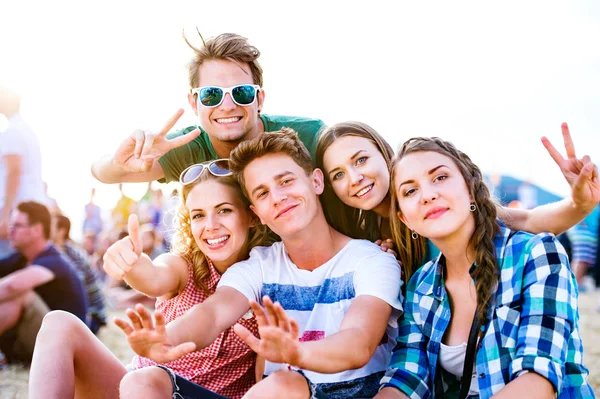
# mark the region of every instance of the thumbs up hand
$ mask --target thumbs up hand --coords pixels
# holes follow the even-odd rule
[[[129,235],[118,241],[109,247],[103,257],[104,262],[103,267],[106,273],[110,276],[118,280],[122,280],[126,274],[130,272],[137,263],[142,253],[142,241],[139,232],[139,222],[136,214],[130,214],[128,221],[128,231]]]

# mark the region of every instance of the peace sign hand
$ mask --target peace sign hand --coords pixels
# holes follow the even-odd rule
[[[598,181],[598,169],[587,155],[580,159],[576,156],[574,144],[571,137],[567,123],[563,123],[561,127],[567,158],[565,159],[550,142],[546,137],[542,137],[542,142],[550,155],[558,165],[570,186],[572,191],[571,196],[576,206],[587,213],[591,212],[600,200],[600,185]]]
[[[151,170],[154,163],[156,161],[169,151],[189,143],[201,133],[197,128],[186,134],[170,140],[165,137],[184,113],[183,109],[179,109],[167,122],[157,134],[147,130],[135,130],[126,140],[121,143],[114,156],[114,162],[122,167],[127,172],[147,172]]]

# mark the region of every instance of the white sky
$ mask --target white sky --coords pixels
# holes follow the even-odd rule
[[[0,0],[0,82],[24,94],[22,113],[36,131],[42,144],[44,173],[50,193],[77,224],[91,187],[98,187],[100,205],[110,206],[117,200],[116,188],[99,184],[88,173],[91,161],[110,151],[135,128],[157,129],[180,107],[187,109],[177,128],[196,123],[186,100],[187,86],[186,64],[192,54],[180,36],[184,27],[193,37],[196,24],[206,38],[226,31],[242,34],[261,50],[266,94],[264,113],[317,117],[330,124],[346,120],[360,120],[373,126],[396,148],[403,140],[416,135],[437,135],[454,142],[486,172],[497,172],[531,180],[558,194],[568,194],[567,185],[538,139],[545,134],[561,147],[560,122],[568,121],[579,151],[600,160],[600,2],[584,1],[427,2],[339,1],[170,1],[105,1],[101,2]],[[139,196],[144,188],[128,186],[133,196]]]

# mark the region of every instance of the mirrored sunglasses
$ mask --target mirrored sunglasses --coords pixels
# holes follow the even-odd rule
[[[205,107],[211,108],[219,106],[223,101],[228,92],[235,104],[242,106],[247,106],[252,104],[256,99],[260,86],[256,85],[245,84],[226,88],[215,86],[208,86],[192,89],[192,94],[197,95],[197,103]]]

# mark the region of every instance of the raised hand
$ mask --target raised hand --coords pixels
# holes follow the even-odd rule
[[[128,231],[129,235],[118,241],[109,247],[103,257],[103,267],[107,274],[113,278],[119,280],[123,279],[126,274],[130,272],[138,261],[142,251],[142,241],[139,232],[139,222],[136,214],[130,214],[128,221]]]
[[[254,301],[250,301],[250,305],[255,315],[259,329],[260,339],[255,337],[252,333],[240,324],[235,324],[234,329],[235,333],[255,352],[259,355],[272,362],[281,363],[286,363],[292,365],[299,366],[302,359],[302,352],[299,337],[299,327],[295,320],[288,317],[282,307],[279,303],[273,303],[268,296],[263,296],[264,310],[259,304]]]
[[[184,145],[190,142],[200,134],[200,130],[196,129],[186,134],[170,140],[166,138],[166,134],[172,129],[175,124],[184,113],[183,109],[179,109],[167,122],[161,130],[157,133],[146,130],[135,130],[126,140],[121,143],[114,156],[114,162],[119,165],[127,172],[146,172],[150,171],[155,161],[171,150]]]
[[[127,308],[126,313],[131,323],[118,318],[114,319],[115,324],[126,334],[128,342],[130,346],[136,354],[150,359],[158,363],[165,363],[176,360],[185,355],[195,350],[196,346],[194,342],[187,342],[175,346],[169,343],[166,331],[164,318],[160,312],[155,312],[155,322],[153,322],[152,316],[141,304],[137,304],[135,310]]]
[[[546,137],[542,137],[542,142],[550,155],[558,165],[571,188],[573,201],[578,207],[589,212],[597,205],[600,200],[600,185],[598,181],[598,170],[591,160],[589,156],[586,155],[581,158],[577,158],[574,145],[569,130],[567,123],[563,123],[561,127],[567,158],[565,159],[556,149]]]

